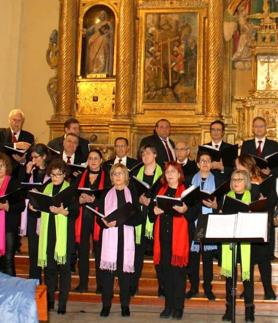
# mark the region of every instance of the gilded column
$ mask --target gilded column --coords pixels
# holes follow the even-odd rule
[[[134,46],[134,1],[135,0],[122,0],[120,3],[120,13],[119,24],[118,41],[119,47],[117,60],[116,79],[116,93],[115,118],[129,118],[131,114],[132,99],[133,79]]]
[[[74,24],[76,16],[76,0],[60,0],[60,7],[59,30],[59,50],[58,73],[58,97],[57,99],[58,103],[57,108],[56,115],[65,116],[71,115],[73,110],[74,104],[74,83],[75,61],[75,24]]]
[[[208,71],[207,94],[207,105],[206,116],[220,116],[222,108],[222,97],[223,81],[222,77],[223,73],[223,54],[224,56],[223,45],[223,0],[209,0],[208,25]]]

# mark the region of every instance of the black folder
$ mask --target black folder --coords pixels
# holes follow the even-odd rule
[[[22,198],[23,198],[23,193],[21,188],[19,188],[14,191],[4,195],[0,196],[0,203],[6,203],[8,200],[9,204],[14,203],[14,201],[16,201]]]
[[[108,222],[117,221],[117,226],[122,225],[132,216],[135,216],[136,214],[136,210],[132,204],[132,203],[129,202],[117,209],[108,215],[106,216],[102,213],[98,211],[94,208],[88,205],[86,205],[86,209],[87,208],[102,218],[103,218]]]
[[[256,165],[261,169],[268,168],[272,169],[276,167],[278,167],[278,152],[276,152],[274,153],[269,155],[263,158],[256,155],[249,154],[255,159],[256,162]]]
[[[10,156],[14,155],[15,154],[21,156],[22,156],[27,153],[28,149],[27,150],[23,150],[17,149],[6,145],[4,146],[5,152],[6,154]]]
[[[80,173],[79,174],[84,172],[85,169],[86,171],[86,167],[85,165],[75,164],[67,164],[67,165],[70,169],[71,173],[75,173],[74,172]]]
[[[238,145],[236,144],[237,145],[232,145],[222,150],[218,150],[213,147],[214,146],[206,145],[200,145],[198,150],[199,152],[203,151],[208,153],[211,157],[213,162],[214,161],[220,161],[220,159],[222,159],[223,165],[227,167],[232,167],[234,166],[234,162],[238,155]]]
[[[227,182],[224,182],[216,188],[213,192],[209,193],[205,191],[200,190],[200,200],[213,200],[215,197],[218,198],[227,193],[230,189],[230,181],[225,181]]]
[[[43,183],[39,182],[29,183],[31,182],[21,182],[20,184],[23,190],[27,190],[28,191],[34,189],[39,190],[37,191],[42,191],[45,187],[50,181],[50,179],[48,180],[47,181]]]
[[[87,194],[91,196],[93,196],[94,195],[96,199],[99,199],[101,195],[102,194],[109,189],[111,188],[97,189],[92,189],[84,187],[82,188],[77,188],[77,191],[79,196],[83,193]]]
[[[267,202],[268,200],[266,198],[257,200],[248,204],[245,203],[237,199],[230,197],[226,195],[224,201],[222,209],[223,213],[227,213],[250,212],[262,212],[266,211],[267,207]]]
[[[148,197],[152,197],[154,193],[160,184],[160,180],[159,179],[152,185],[150,185],[142,180],[138,179],[136,176],[132,176],[132,182],[134,185],[137,193],[139,197],[143,194],[145,194],[147,198]]]
[[[42,212],[50,212],[49,209],[50,206],[54,206],[58,207],[63,203],[64,208],[68,207],[72,202],[75,195],[76,190],[72,187],[70,186],[65,189],[57,194],[53,196],[50,196],[40,192],[34,191],[32,191],[28,192],[27,196],[29,199],[34,209],[35,209]]]
[[[140,162],[138,163],[131,168],[129,169],[128,167],[128,170],[130,174],[143,165],[143,162]]]
[[[58,150],[51,148],[53,147],[47,146],[49,154],[54,157],[57,157],[61,155],[61,152]]]

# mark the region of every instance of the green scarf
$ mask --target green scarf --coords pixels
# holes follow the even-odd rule
[[[249,280],[250,280],[250,265],[251,251],[251,247],[250,243],[240,243],[241,253],[241,265],[242,277],[242,281]],[[230,248],[230,244],[226,243],[222,244],[222,255],[221,274],[226,277],[232,277],[232,252]],[[242,201],[249,204],[251,201],[251,195],[250,191],[245,191],[242,198]],[[237,198],[234,191],[231,191],[226,195],[233,198]]]
[[[54,259],[56,260],[58,264],[66,264],[67,235],[67,229],[68,217],[61,214],[51,215],[51,216],[55,216],[56,240],[54,255]],[[38,255],[38,266],[43,268],[47,266],[47,251],[48,233],[49,213],[41,212],[41,221],[39,238]],[[44,190],[44,193],[52,197],[53,191],[53,183],[49,183]],[[60,191],[66,189],[69,185],[68,181],[64,181]]]
[[[145,235],[148,239],[152,239],[153,237],[153,223],[150,222],[148,215],[147,214],[145,231]],[[139,225],[135,227],[136,239],[135,238],[136,244],[141,244],[141,237],[142,229],[142,225]],[[154,184],[162,174],[162,170],[160,166],[157,164],[155,171],[155,172],[153,179],[153,183],[151,184]],[[136,177],[140,180],[144,181],[143,180],[145,167],[143,165],[139,170],[139,171]]]

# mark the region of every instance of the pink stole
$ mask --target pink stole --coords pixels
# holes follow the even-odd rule
[[[114,227],[112,228],[107,228],[103,229],[102,236],[101,258],[100,265],[100,269],[105,270],[115,271],[117,268],[117,261],[118,239],[118,227]],[[124,239],[123,262],[123,272],[132,273],[134,272],[135,242],[134,226],[124,225]],[[117,209],[117,196],[115,187],[111,188],[105,197],[104,208],[104,214],[107,216],[112,212]],[[126,202],[132,202],[132,199],[130,191],[126,186],[124,189],[125,198]]]
[[[6,213],[4,210],[0,210],[0,256],[1,256],[5,255],[6,249],[6,224],[5,219]],[[0,188],[0,196],[2,196],[6,194],[6,190],[10,180],[10,176],[8,176],[6,175]]]
[[[19,233],[20,236],[26,236],[27,232],[27,217],[28,209],[29,199],[25,199],[25,208],[23,212],[21,214],[21,221]],[[38,236],[39,235],[40,227],[40,223],[41,219],[39,217],[37,220],[36,232]],[[50,177],[46,175],[44,177],[43,183],[47,182],[48,181]],[[33,177],[33,173],[29,179],[29,183],[34,183]]]

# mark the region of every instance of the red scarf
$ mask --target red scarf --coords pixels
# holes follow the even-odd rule
[[[83,215],[83,206],[79,206],[79,214],[76,220],[75,225],[75,241],[80,244],[81,236],[82,221]],[[99,241],[100,229],[99,225],[98,225],[96,220],[96,216],[94,216],[94,221],[93,240],[95,241]],[[78,188],[83,188],[85,185],[85,180],[88,174],[88,170],[85,170],[82,175],[79,183]],[[101,174],[100,181],[98,187],[98,189],[104,189],[104,184],[105,174],[103,170],[101,170]]]
[[[173,216],[173,221],[172,244],[172,252],[171,265],[174,266],[183,267],[187,266],[189,258],[189,242],[188,223],[184,216],[179,215],[177,216]],[[164,214],[158,215],[155,223],[154,232],[154,264],[157,265],[160,263],[160,218]],[[176,189],[175,197],[180,197],[182,192],[185,190],[185,186],[183,184],[178,186],[177,191]],[[166,185],[161,187],[157,195],[164,195],[168,188],[168,185]]]

